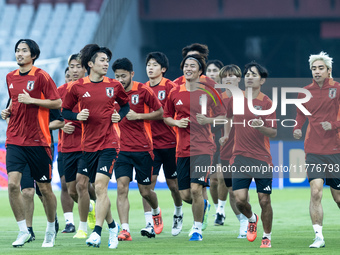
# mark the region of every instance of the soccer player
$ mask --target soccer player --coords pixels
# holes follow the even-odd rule
[[[82,138],[81,145],[90,180],[95,177],[95,190],[97,198],[96,207],[96,224],[94,229],[90,236],[86,241],[87,246],[99,247],[101,243],[101,233],[104,220],[107,221],[109,229],[109,240],[108,245],[110,249],[116,249],[118,245],[118,240],[117,236],[119,227],[112,218],[111,209],[111,203],[108,196],[108,184],[111,178],[113,171],[113,167],[117,157],[117,151],[119,148],[119,138],[116,130],[114,124],[121,120],[126,115],[129,110],[128,98],[122,86],[118,81],[106,77],[112,53],[107,47],[100,47],[96,44],[88,44],[81,50],[80,55],[81,65],[85,67],[89,75],[71,84],[65,97],[62,113],[65,119],[82,121]],[[115,100],[121,107],[119,113],[116,113],[114,108]],[[71,112],[78,103],[79,113]]]
[[[132,241],[129,228],[129,202],[128,198],[129,184],[133,179],[133,168],[135,168],[139,191],[143,198],[148,202],[152,209],[152,213],[153,225],[150,224],[141,230],[141,235],[146,236],[150,238],[162,232],[163,226],[162,214],[158,204],[158,198],[151,185],[152,177],[153,158],[154,158],[150,120],[162,119],[163,110],[161,105],[154,93],[150,88],[143,84],[138,82],[132,81],[134,75],[132,62],[126,58],[122,58],[115,61],[112,66],[116,78],[123,86],[130,100],[130,110],[126,117],[118,124],[121,132],[120,141],[121,149],[115,167],[115,175],[117,182],[117,204],[118,212],[122,227],[122,230],[119,236],[119,240]]]
[[[238,238],[246,238],[247,228],[248,224],[248,220],[237,208],[234,194],[232,188],[232,171],[223,171],[223,176],[225,184],[227,188],[227,192],[225,198],[226,201],[229,192],[229,199],[230,205],[232,209],[240,223],[239,233]],[[220,152],[221,162],[223,169],[228,169],[234,145],[234,141],[235,127],[233,126],[230,131],[228,136],[223,136],[219,139],[221,146]],[[219,72],[219,76],[222,84],[232,85],[238,87],[241,80],[242,74],[242,70],[236,65],[232,64],[223,67]],[[222,93],[223,103],[225,105],[229,105],[232,95],[228,88],[226,91]],[[219,206],[217,212],[218,216],[215,219],[225,218],[224,209],[222,209],[219,199]],[[248,195],[248,201],[249,199],[249,193]],[[225,200],[223,202],[225,205]]]
[[[11,72],[7,75],[6,80],[11,101],[9,107],[1,112],[2,119],[6,119],[10,115],[11,115],[7,130],[6,148],[7,152],[6,157],[6,163],[8,175],[8,188],[10,204],[20,230],[17,239],[11,244],[15,247],[22,246],[30,239],[30,234],[27,228],[22,197],[20,190],[20,182],[23,171],[28,163],[32,175],[38,185],[43,197],[45,211],[47,218],[47,226],[44,241],[41,247],[53,247],[55,239],[55,228],[56,198],[52,190],[51,181],[51,138],[49,130],[49,109],[59,109],[61,105],[61,101],[55,84],[49,75],[44,71],[34,66],[33,64],[40,54],[39,46],[32,39],[20,39],[15,46],[15,54],[19,69]]]
[[[175,207],[173,218],[172,231],[172,235],[175,236],[181,232],[183,220],[182,203],[178,188],[176,165],[176,137],[174,129],[164,123],[163,119],[151,121],[151,127],[153,144],[154,150],[153,149],[154,156],[153,173],[151,187],[154,190],[161,166],[163,165],[163,169],[167,184],[171,192]],[[167,56],[161,52],[150,52],[146,58],[146,70],[149,80],[146,84],[148,86],[152,89],[160,102],[164,108],[167,97],[171,89],[176,86],[172,81],[163,77],[169,67],[169,62]],[[147,225],[152,222],[150,205],[143,198],[143,203]]]
[[[252,210],[248,197],[248,193],[249,187],[253,178],[255,179],[260,207],[262,210],[261,218],[264,231],[260,248],[271,248],[271,234],[273,214],[270,197],[272,186],[272,172],[268,170],[268,166],[272,164],[272,158],[270,152],[269,138],[273,138],[277,135],[276,122],[270,121],[266,121],[276,119],[276,115],[275,110],[272,114],[263,116],[256,116],[249,110],[247,102],[248,92],[251,88],[252,94],[252,100],[254,108],[264,110],[270,109],[272,105],[272,101],[266,95],[261,92],[261,86],[265,83],[268,73],[264,67],[255,62],[251,62],[246,65],[244,70],[245,82],[244,115],[234,115],[235,130],[234,149],[230,163],[236,170],[232,174],[232,187],[236,202],[237,209],[248,218],[247,238],[252,243],[257,237],[257,230],[258,216]],[[227,117],[230,118],[233,116],[233,104],[234,96],[229,102]],[[245,170],[258,165],[259,171],[257,172]],[[261,171],[263,166],[267,167],[267,172]]]
[[[72,121],[65,120],[65,127],[59,131],[58,156],[58,165],[59,173],[63,175],[62,185],[64,184],[68,196],[67,201],[63,207],[65,218],[67,223],[63,233],[68,233],[75,232],[72,210],[74,201],[78,203],[78,209],[80,221],[77,232],[74,236],[74,238],[87,238],[87,220],[91,229],[94,229],[95,223],[95,205],[93,200],[90,204],[89,189],[90,188],[89,181],[89,174],[83,156],[81,145],[81,136],[82,132],[81,127],[81,122],[76,120]],[[73,81],[84,78],[86,70],[81,64],[79,58],[79,54],[73,54],[68,58],[69,72]],[[68,89],[71,85],[71,83],[67,83],[57,88],[63,101]],[[74,112],[79,112],[77,104],[72,111]],[[93,184],[94,179],[90,180]]]
[[[203,44],[197,43],[193,43],[193,44],[186,46],[182,49],[182,57],[184,58],[188,56],[189,55],[197,54],[202,56],[206,62],[208,58],[209,52],[208,46]],[[203,190],[203,195],[207,202],[207,210],[205,210],[205,212],[202,230],[206,230],[208,223],[208,214],[210,210],[210,204],[208,200],[208,196],[207,194],[206,187],[204,187]],[[199,82],[212,86],[213,86],[217,83],[215,81],[204,75],[204,72],[199,78]],[[178,78],[173,81],[176,85],[181,85],[186,83],[185,75],[182,75],[182,76]],[[189,236],[193,235],[192,234],[192,229],[189,233]]]
[[[192,209],[194,221],[192,235],[189,241],[202,241],[202,228],[205,211],[207,211],[208,204],[207,200],[203,198],[203,188],[208,186],[208,179],[209,172],[207,169],[212,163],[212,157],[216,149],[216,144],[214,143],[209,124],[213,123],[213,118],[209,115],[207,117],[201,113],[201,107],[200,102],[203,95],[207,96],[206,92],[201,90],[199,84],[200,76],[205,72],[206,66],[204,58],[199,54],[186,56],[181,63],[181,68],[183,71],[186,81],[185,83],[171,90],[165,105],[164,116],[164,120],[167,125],[177,128],[177,150],[176,148],[178,184],[182,200],[192,205]],[[207,103],[207,112],[212,111],[216,116],[224,114],[220,107],[215,106],[212,99],[208,96]],[[196,171],[197,167],[204,170]]]
[[[313,248],[318,248],[325,247],[325,241],[322,233],[323,217],[323,210],[321,202],[322,198],[324,181],[326,178],[326,185],[330,186],[331,193],[335,202],[340,208],[340,179],[338,173],[332,170],[339,169],[340,157],[340,146],[338,142],[340,131],[340,123],[339,119],[340,113],[340,84],[332,79],[332,58],[324,52],[319,52],[321,53],[309,56],[309,63],[313,78],[313,83],[303,88],[308,90],[312,96],[310,100],[302,105],[312,114],[307,117],[297,108],[296,124],[293,135],[295,139],[299,139],[303,136],[301,129],[307,118],[309,122],[305,139],[304,148],[306,155],[306,169],[311,191],[311,195],[309,211],[315,235],[314,242],[308,247]],[[326,171],[315,171],[321,166],[326,166]],[[306,96],[300,93],[298,98],[303,98]]]
[[[216,212],[215,217],[215,223],[214,221],[215,226],[219,226],[224,225],[225,215],[225,210],[224,210],[228,193],[228,190],[225,184],[222,172],[214,172],[216,173],[211,173],[210,178],[210,192],[215,208]],[[211,79],[217,83],[221,83],[219,73],[222,67],[223,67],[223,63],[219,60],[212,60],[207,62],[207,67],[206,76]],[[213,166],[220,166],[221,162],[220,155],[220,151],[219,140],[222,136],[221,132],[222,132],[223,125],[212,126],[212,132],[214,135],[214,140],[217,146],[217,148],[213,158]]]

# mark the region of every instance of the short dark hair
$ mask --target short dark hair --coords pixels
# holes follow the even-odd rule
[[[86,69],[89,75],[90,73],[90,67],[88,66],[88,62],[91,61],[94,63],[98,53],[100,52],[106,54],[110,61],[113,53],[106,47],[100,47],[99,45],[95,44],[88,44],[80,51],[79,56],[81,65],[86,68]]]
[[[73,54],[69,56],[68,61],[68,65],[70,65],[70,62],[73,60],[80,61],[79,56],[81,54],[77,53],[75,54]]]
[[[161,68],[166,68],[166,71],[164,73],[168,70],[169,66],[169,61],[167,57],[164,53],[160,52],[152,52],[148,54],[146,58],[146,66],[150,59],[155,59],[156,62],[161,65]]]
[[[212,64],[213,64],[220,69],[225,65],[222,63],[222,61],[216,59],[214,60],[209,60],[207,63],[207,67]]]
[[[202,55],[194,54],[193,55],[189,55],[185,57],[182,61],[180,66],[181,70],[183,70],[185,62],[188,58],[192,58],[196,60],[197,61],[199,66],[199,70],[203,70],[202,71],[201,75],[205,73],[206,69],[206,64],[205,59]]]
[[[112,69],[114,73],[117,69],[122,69],[128,71],[128,72],[132,72],[133,70],[133,65],[131,61],[127,58],[119,58],[121,59],[117,59],[114,63],[113,62]]]
[[[267,78],[268,76],[268,70],[264,67],[259,64],[255,61],[253,61],[245,65],[245,68],[243,74],[246,75],[246,73],[250,70],[251,70],[252,67],[256,67],[256,69],[257,69],[259,73],[261,78]]]
[[[38,45],[34,40],[28,39],[20,39],[15,45],[15,53],[17,49],[17,48],[20,43],[26,43],[30,50],[32,59],[34,56],[35,58],[33,60],[33,65],[36,59],[37,60],[39,58],[40,54],[40,49]]]
[[[193,44],[186,46],[182,49],[182,57],[185,58],[189,51],[198,51],[205,59],[206,60],[208,59],[209,51],[208,46],[204,44],[197,43],[193,43]]]
[[[66,75],[67,71],[69,71],[69,67],[66,67],[64,74],[65,73]]]

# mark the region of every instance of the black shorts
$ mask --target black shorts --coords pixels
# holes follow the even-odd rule
[[[230,165],[229,160],[221,160],[221,162],[224,180],[225,183],[228,188],[232,187],[232,172],[227,170]],[[226,171],[223,170],[226,169]]]
[[[58,165],[58,170],[59,176],[60,178],[65,175],[64,168],[63,157],[63,153],[59,152],[58,153],[57,163]]]
[[[144,151],[146,152],[134,152],[120,151],[115,167],[115,176],[117,180],[121,177],[128,176],[132,182],[133,178],[133,168],[135,168],[136,176],[137,183],[143,185],[150,185],[151,183],[153,172],[153,160],[150,152]]]
[[[321,179],[326,180],[325,184],[337,190],[340,190],[340,154],[324,155],[314,154],[308,153],[306,156],[306,169],[307,175],[309,182],[315,179]]]
[[[117,159],[117,153],[116,149],[112,148],[108,148],[108,149],[101,150],[96,152],[84,152],[83,156],[84,156],[85,163],[87,166],[88,176],[90,180],[91,183],[95,182],[95,177],[97,173],[100,173],[106,175],[111,179],[113,171],[114,165]]]
[[[6,150],[7,150],[6,157],[6,161],[7,173],[16,171],[23,173],[27,164],[30,170],[30,174],[36,182],[51,183],[52,167],[51,147],[35,146],[20,146],[8,144]]]
[[[248,189],[254,177],[255,181],[258,194],[259,193],[271,194],[272,190],[272,175],[273,177],[272,171],[268,171],[268,162],[262,161],[252,158],[246,157],[239,155],[237,155],[234,160],[232,167],[232,187],[234,191],[240,189]]]
[[[163,149],[154,149],[153,151],[154,155],[153,170],[153,175],[159,175],[159,172],[162,164],[163,164],[163,168],[164,174],[166,179],[175,179],[177,178],[176,165],[176,148],[174,147],[175,148]]]
[[[202,155],[198,155],[189,157],[177,157],[177,175],[179,190],[183,190],[191,188],[191,183],[196,183],[200,184],[204,187],[209,186],[209,182],[208,178],[209,174],[209,170],[208,170],[211,165],[212,161],[212,156],[206,154]]]
[[[20,181],[21,189],[21,190],[29,188],[35,188],[36,192],[36,193],[38,196],[42,196],[42,195],[38,186],[35,182],[32,176],[31,177],[30,169],[28,165],[29,164],[27,164],[22,174],[21,183]]]
[[[84,156],[82,152],[71,152],[67,153],[61,153],[62,156],[65,175],[65,181],[68,183],[76,180],[76,177],[77,173],[84,175],[88,177],[89,177],[89,173],[85,163]],[[90,181],[92,184],[94,181],[94,175]]]

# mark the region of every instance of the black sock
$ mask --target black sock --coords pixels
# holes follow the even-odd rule
[[[100,236],[101,236],[102,228],[103,227],[99,227],[101,226],[96,225],[93,232],[95,232]]]
[[[108,223],[108,227],[111,228],[115,228],[116,226],[114,219],[109,225]]]
[[[34,234],[33,231],[33,227],[27,227],[28,230],[30,234]]]

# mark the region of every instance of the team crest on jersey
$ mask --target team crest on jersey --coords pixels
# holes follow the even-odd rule
[[[158,92],[158,99],[161,100],[165,99],[166,95],[165,90],[162,90]]]
[[[114,95],[114,88],[112,87],[107,87],[106,90],[106,95],[110,98],[112,98]]]
[[[336,97],[337,89],[338,88],[330,88],[329,91],[329,98],[332,99]]]
[[[137,105],[139,101],[139,96],[137,93],[136,95],[132,95],[131,98],[131,100],[132,104]]]
[[[28,81],[27,85],[27,89],[28,91],[32,91],[34,88],[34,81]]]
[[[262,110],[262,106],[258,106],[256,105],[255,104],[254,109],[258,110]]]

